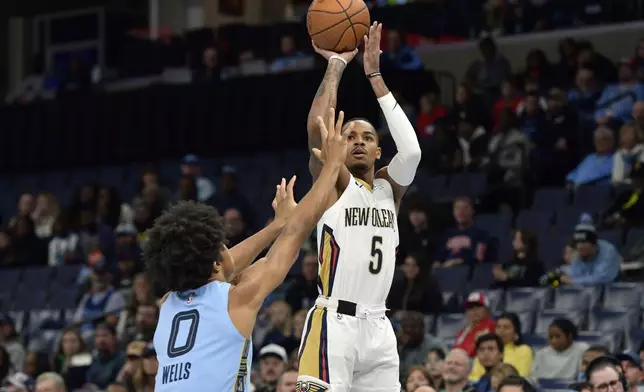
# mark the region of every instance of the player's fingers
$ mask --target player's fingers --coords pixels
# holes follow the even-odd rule
[[[334,108],[330,108],[329,110],[328,117],[328,123],[327,121],[328,127],[328,131],[331,136],[333,136],[334,132],[335,118],[335,110]]]
[[[277,185],[276,187],[276,191],[275,196],[273,200],[273,204],[275,204],[277,203],[279,199],[280,189],[280,185]]]
[[[321,150],[317,149],[318,148],[313,148],[312,151],[313,155],[321,162],[324,162],[322,155],[322,154]]]
[[[287,193],[288,197],[292,198],[294,195],[294,187],[296,180],[296,175],[294,175],[290,180],[287,186]]]
[[[287,196],[287,183],[285,178],[282,178],[282,182],[280,186],[280,195],[283,201]]]
[[[346,141],[344,142],[348,142],[348,139],[349,135],[354,127],[355,123],[356,122],[350,122],[347,126],[343,133],[340,135],[340,139]]]
[[[335,127],[334,131],[335,135],[339,135],[341,132],[343,126],[344,118],[344,112],[342,111],[340,111],[338,115],[338,118]]]

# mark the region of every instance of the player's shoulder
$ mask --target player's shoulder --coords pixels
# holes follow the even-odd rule
[[[393,189],[390,183],[387,179],[381,178],[375,178],[373,184],[373,192],[380,192],[385,194],[390,197],[394,197],[393,190]]]

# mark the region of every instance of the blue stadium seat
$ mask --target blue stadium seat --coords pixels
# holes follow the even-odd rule
[[[63,310],[70,309],[76,309],[79,295],[78,294],[78,290],[75,286],[70,288],[59,288],[55,290],[52,290],[49,300],[48,307],[51,309],[59,309]]]
[[[45,289],[49,283],[49,280],[52,274],[53,269],[48,267],[40,267],[38,268],[28,268],[23,271],[21,287],[26,288],[38,287],[41,289]]]
[[[537,351],[540,348],[544,347],[548,345],[548,340],[545,336],[536,334],[525,334],[523,337],[523,343],[533,348],[533,351]]]
[[[516,225],[517,229],[527,229],[532,231],[536,234],[540,236],[547,232],[550,226],[552,215],[551,213],[537,210],[523,210],[518,214]]]
[[[536,189],[533,202],[531,209],[535,210],[553,212],[567,205],[569,199],[569,195],[567,190],[563,188],[555,188],[548,187]]]
[[[547,334],[550,325],[554,319],[561,318],[566,318],[573,322],[578,327],[583,325],[584,318],[582,312],[570,310],[551,310],[547,309],[540,312],[537,316],[535,328],[535,333],[540,334]]]
[[[608,347],[610,352],[614,352],[617,347],[617,340],[619,340],[614,333],[610,333],[609,331],[600,332],[590,331],[581,331],[578,335],[577,341],[586,343],[591,346],[594,345],[599,345],[603,346]]]
[[[538,309],[542,308],[542,297],[544,296],[543,291],[535,288],[512,288],[514,289],[507,290],[505,294],[505,310],[509,312],[521,312]]]
[[[495,282],[495,280],[492,271],[494,265],[489,263],[485,263],[483,264],[479,264],[474,267],[471,279],[470,286],[471,291],[482,290],[490,289]]]
[[[487,179],[485,174],[481,173],[458,173],[451,176],[447,189],[446,197],[453,198],[461,196],[467,196],[472,198],[476,198],[484,194],[487,188]]]
[[[607,207],[610,200],[611,190],[610,186],[603,186],[600,185],[596,186],[580,186],[575,192],[573,203],[573,206],[580,210],[590,213],[596,213],[603,212]]]
[[[624,331],[629,329],[629,317],[627,311],[618,311],[603,309],[595,309],[590,313],[589,324],[589,330],[598,331]]]
[[[7,294],[11,294],[15,289],[18,285],[20,278],[22,274],[22,270],[18,269],[10,269],[4,270],[0,274],[0,293]]]
[[[431,200],[436,200],[440,199],[444,196],[445,186],[447,182],[447,177],[443,175],[438,176],[424,177],[417,177],[416,184],[418,188],[419,193],[424,196]]]
[[[630,351],[637,352],[639,351],[640,344],[644,341],[644,329],[638,328],[631,328],[628,333],[627,340],[627,345],[626,349]]]
[[[464,326],[465,320],[464,314],[457,313],[455,314],[442,314],[438,316],[436,328],[436,336],[440,338],[454,338],[463,326]]]
[[[542,379],[538,379],[538,383],[539,387],[543,389],[554,390],[568,390],[568,387],[572,380],[549,379],[548,379],[540,378]]]
[[[590,308],[590,301],[589,294],[582,288],[578,288],[570,286],[558,286],[554,292],[554,309],[561,310],[571,309],[586,310]]]
[[[490,304],[489,308],[492,313],[500,309],[502,304],[503,298],[503,290],[490,290],[484,289],[480,291],[482,291],[487,298]],[[480,290],[478,289],[472,289],[475,290]]]
[[[493,237],[499,239],[505,238],[510,236],[511,224],[511,215],[507,214],[480,214],[475,217],[476,226],[486,231],[490,237]]]
[[[601,240],[602,239],[611,243],[618,249],[621,247],[622,237],[622,232],[619,230],[615,229],[613,230],[603,230],[598,232],[598,236]]]
[[[552,270],[560,265],[562,258],[564,249],[567,243],[570,242],[572,233],[569,235],[562,235],[558,233],[548,233],[539,238],[539,253],[540,257],[543,261],[547,271]]]
[[[436,316],[434,315],[424,315],[423,320],[424,324],[426,333],[433,333],[436,321]]]
[[[603,307],[612,310],[621,310],[633,308],[639,308],[641,299],[644,293],[644,288],[641,284],[621,282],[607,285],[604,291],[604,296]]]
[[[24,311],[40,310],[46,308],[46,304],[47,294],[45,290],[40,290],[32,288],[30,289],[26,289],[16,292],[14,296],[12,307],[13,310]]]
[[[634,229],[630,229],[628,232],[625,245],[624,247],[625,249],[629,249],[644,237],[644,229],[638,228]]]
[[[521,323],[521,333],[526,334],[532,333],[534,329],[535,321],[535,310],[527,310],[529,311],[518,312],[514,312],[518,317]]]
[[[81,265],[64,265],[57,268],[54,276],[54,280],[58,286],[63,287],[75,286],[80,272],[84,267]]]
[[[443,291],[450,292],[461,292],[465,289],[469,275],[470,267],[463,265],[449,268],[440,268],[434,269],[434,274],[437,280],[440,284]]]
[[[13,322],[17,333],[21,334],[23,330],[27,325],[27,317],[28,319],[26,312],[22,311],[8,311],[7,313]]]
[[[573,206],[571,207],[565,207],[558,210],[556,214],[556,231],[561,235],[572,236],[575,227],[579,222],[581,215],[590,211],[583,210]]]

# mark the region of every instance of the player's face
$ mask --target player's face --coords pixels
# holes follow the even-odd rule
[[[355,120],[353,128],[348,136],[348,153],[346,161],[346,165],[352,173],[364,173],[372,168],[376,160],[380,158],[381,152],[378,142],[378,137],[375,129],[368,122],[360,120]]]

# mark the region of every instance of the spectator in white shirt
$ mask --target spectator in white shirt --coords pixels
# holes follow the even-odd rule
[[[208,201],[215,193],[216,190],[215,186],[211,180],[203,176],[201,170],[201,166],[199,157],[193,154],[188,154],[183,158],[181,166],[181,172],[183,176],[190,177],[194,177],[196,183],[198,200],[202,202]]]

